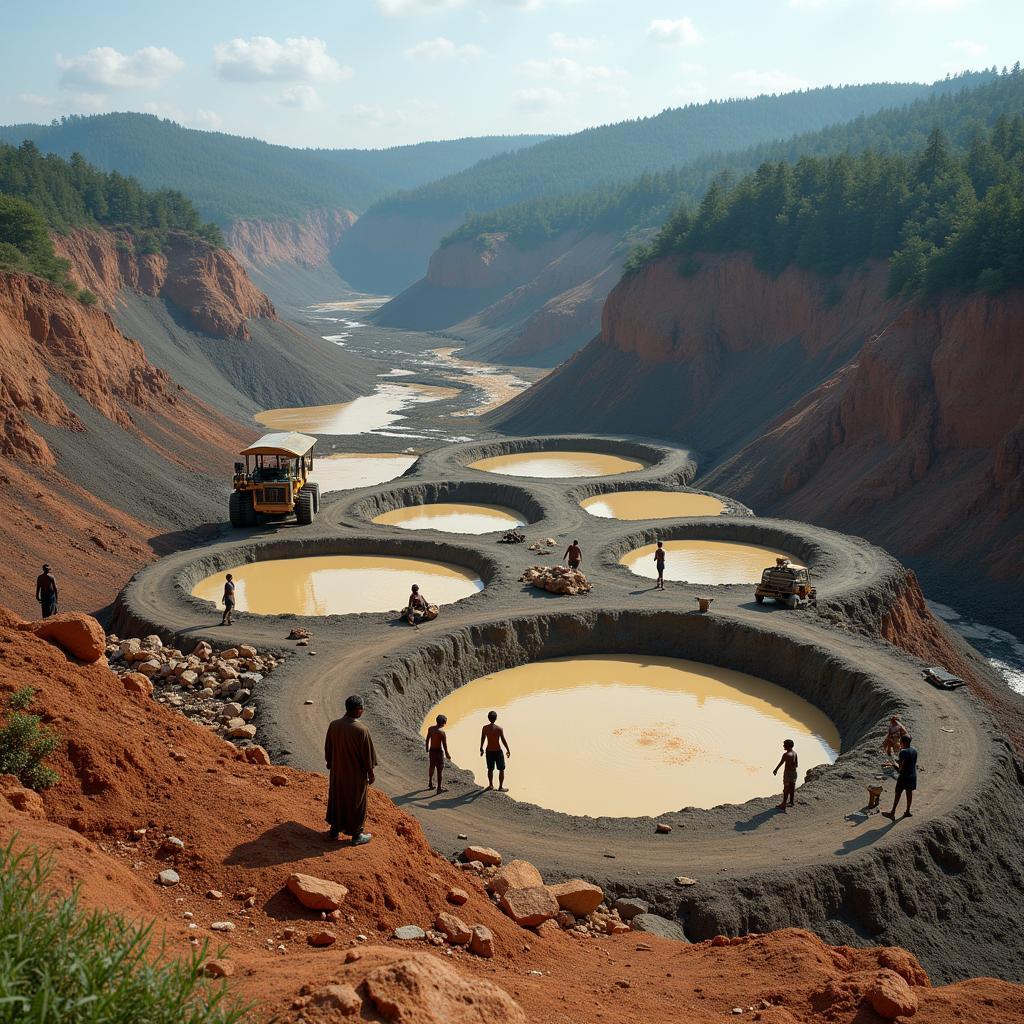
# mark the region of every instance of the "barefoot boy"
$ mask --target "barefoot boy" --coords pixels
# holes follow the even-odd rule
[[[436,717],[436,724],[429,727],[425,739],[425,748],[428,754],[429,767],[428,788],[433,787],[433,778],[436,770],[437,779],[436,794],[448,791],[442,785],[443,768],[445,760],[450,760],[450,756],[447,746],[447,739],[444,727],[447,722],[447,717],[441,714]]]
[[[794,740],[786,739],[783,744],[784,750],[779,763],[773,771],[773,775],[777,774],[780,767],[784,767],[782,803],[776,808],[786,813],[788,798],[788,806],[792,807],[794,803],[795,788],[798,776],[798,757],[794,747]]]

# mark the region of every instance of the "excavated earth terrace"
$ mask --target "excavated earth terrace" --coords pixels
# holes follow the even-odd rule
[[[119,597],[113,628],[121,635],[159,634],[182,645],[204,639],[220,647],[243,642],[291,654],[283,667],[255,687],[260,739],[278,761],[321,772],[323,735],[350,692],[361,692],[380,760],[376,784],[418,818],[433,845],[446,854],[464,845],[459,835],[536,863],[546,878],[588,877],[615,895],[639,895],[682,922],[691,940],[801,925],[834,943],[902,945],[916,953],[937,981],[989,974],[1024,982],[1024,943],[1015,910],[1024,876],[1019,837],[1024,831],[1022,768],[982,702],[968,690],[937,691],[923,679],[921,661],[864,632],[903,592],[907,570],[864,540],[790,521],[760,519],[728,497],[722,516],[640,523],[590,517],[578,504],[587,497],[620,489],[680,489],[697,471],[690,452],[627,439],[560,436],[456,445],[428,452],[397,481],[325,498],[320,517],[308,528],[290,524],[225,532],[207,545],[169,556],[139,572]],[[839,730],[843,749],[835,764],[814,770],[797,791],[797,808],[781,816],[770,797],[703,810],[684,806],[656,818],[673,826],[671,835],[655,834],[653,818],[574,817],[479,789],[457,755],[440,796],[427,792],[420,725],[431,708],[454,689],[483,675],[541,659],[600,653],[644,654],[690,659],[746,672],[791,689],[827,713]],[[393,612],[314,617],[240,614],[232,627],[220,627],[218,609],[190,595],[197,580],[247,561],[315,555],[374,553],[434,559],[474,570],[485,583],[484,591],[444,607],[440,618],[414,631]],[[751,585],[702,587],[669,581],[662,592],[618,563],[624,553],[659,538],[737,541],[790,551],[806,565],[818,590],[818,608],[794,610],[754,602]],[[522,545],[498,544],[499,533],[466,537],[373,524],[373,516],[394,508],[437,501],[480,502],[518,510],[529,542],[558,541],[546,558]],[[642,460],[647,467],[619,477],[515,480],[468,468],[468,463],[497,454],[582,449]],[[879,744],[892,713],[909,725],[921,758],[915,814],[894,824],[865,808],[868,785],[884,782],[883,806],[893,798],[892,774],[883,772]],[[580,539],[591,593],[557,597],[518,582],[526,566],[557,559],[573,537]],[[308,648],[295,648],[285,637],[300,625],[314,634]],[[510,736],[515,757],[530,757],[530,737]],[[696,596],[714,598],[709,615],[697,612]],[[516,758],[508,763],[513,793]]]

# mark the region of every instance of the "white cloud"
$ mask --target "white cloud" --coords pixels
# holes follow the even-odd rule
[[[921,13],[942,13],[952,11],[967,6],[973,0],[892,0],[895,7]]]
[[[688,82],[678,86],[673,90],[676,96],[689,102],[701,99],[707,95],[707,88],[702,82]]]
[[[656,19],[651,21],[647,31],[648,37],[659,44],[666,45],[698,45],[704,42],[704,38],[688,16],[676,19]]]
[[[113,107],[110,97],[103,93],[75,92],[68,97],[67,103],[69,112],[96,113],[105,112]]]
[[[184,113],[177,107],[172,104],[163,103],[154,101],[149,101],[142,104],[142,111],[179,123],[183,123],[186,119]]]
[[[564,53],[579,53],[591,51],[597,47],[597,40],[592,37],[583,36],[571,37],[561,32],[555,32],[548,35],[548,42],[554,50]]]
[[[809,88],[811,83],[797,76],[778,70],[760,71],[749,69],[734,73],[731,77],[732,82],[738,87],[737,95],[746,96],[753,96],[768,93],[785,93]]]
[[[411,58],[442,59],[450,59],[460,57],[470,58],[482,55],[484,51],[480,46],[471,43],[463,44],[457,44],[445,37],[440,36],[433,39],[425,40],[405,50],[405,55]]]
[[[569,98],[557,89],[547,87],[520,89],[515,94],[516,103],[520,107],[527,110],[540,111],[549,110],[565,104]]]
[[[328,54],[326,42],[316,37],[301,37],[287,38],[282,44],[268,36],[255,36],[248,39],[236,38],[224,43],[216,44],[214,48],[214,62],[220,78],[235,81],[279,80],[304,81],[336,81],[351,78],[354,72]]]
[[[684,63],[679,63],[679,69],[682,73],[690,75],[701,74],[705,71],[704,65],[697,63]]]
[[[124,54],[111,47],[96,47],[78,56],[66,57],[58,53],[56,62],[61,71],[61,85],[67,88],[112,89],[156,86],[165,78],[184,68],[184,62],[170,49],[151,46],[144,47],[131,54]]]
[[[22,103],[28,106],[35,107],[49,107],[55,104],[54,98],[48,96],[32,93],[19,93],[16,98]]]
[[[954,41],[950,44],[951,48],[958,51],[970,58],[979,58],[983,56],[987,49],[985,45],[973,40],[962,39]]]
[[[427,14],[463,6],[463,0],[377,0],[377,7],[384,14],[390,16],[397,16]]]
[[[369,123],[378,127],[394,127],[405,122],[406,118],[404,112],[400,110],[371,105],[355,104],[352,108],[352,113],[357,120]]]
[[[197,127],[205,128],[213,130],[220,129],[223,125],[223,118],[214,110],[203,108],[198,108],[195,113],[192,119],[192,123]]]
[[[283,106],[308,111],[320,107],[320,98],[315,88],[307,84],[300,84],[286,87],[278,100]]]
[[[621,68],[602,65],[585,65],[566,57],[527,60],[520,66],[521,73],[532,78],[549,78],[561,80],[572,84],[621,81],[627,77],[627,72]]]

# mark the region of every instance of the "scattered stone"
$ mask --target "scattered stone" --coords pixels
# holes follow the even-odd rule
[[[605,932],[610,935],[623,934],[629,932],[631,929],[629,925],[623,921],[612,918],[607,918],[605,925]]]
[[[426,934],[425,930],[416,925],[404,925],[396,928],[393,933],[393,937],[398,940],[409,941],[422,940],[426,938]]]
[[[310,909],[332,911],[340,908],[348,894],[347,888],[339,883],[300,873],[292,873],[286,883],[288,889],[302,905]]]
[[[17,629],[25,631],[29,631],[39,638],[51,643],[60,648],[67,654],[84,662],[93,663],[103,658],[106,650],[106,639],[103,629],[93,617],[79,612],[68,612],[54,615],[38,621],[19,623]]]
[[[698,884],[696,879],[691,878],[687,876],[679,876],[674,879],[676,884],[681,887],[689,887]]]
[[[241,719],[235,719],[241,724],[231,727],[226,734],[231,738],[252,739],[256,736],[257,730],[255,725],[243,723]]]
[[[177,885],[180,881],[180,875],[173,869],[164,869],[158,873],[157,879],[158,883],[162,886],[168,887]]]
[[[161,845],[161,850],[166,853],[173,853],[183,851],[185,847],[185,843],[179,838],[175,836],[168,836],[163,841]]]
[[[446,899],[450,903],[457,906],[461,906],[468,902],[469,896],[465,890],[457,887],[451,887],[448,892]]]
[[[475,861],[485,865],[501,866],[503,856],[494,849],[480,846],[471,845],[466,847],[463,852],[463,857],[465,861],[471,863]]]
[[[192,656],[197,658],[202,661],[209,660],[212,655],[212,647],[205,641],[199,641],[194,647],[191,653]]]
[[[648,943],[644,942],[640,942],[636,944],[635,949],[638,951],[652,951],[653,947]]]
[[[312,946],[317,947],[326,947],[334,944],[337,940],[337,935],[333,932],[325,930],[314,932],[307,936],[307,943]]]
[[[215,931],[226,932],[234,931],[236,926],[233,922],[227,921],[211,922],[210,928]]]
[[[568,911],[560,910],[555,919],[560,927],[567,930],[576,926],[576,919],[574,915]]]
[[[559,909],[569,911],[577,917],[582,917],[594,912],[604,899],[603,890],[597,886],[582,880],[577,879],[567,882],[549,886],[548,890],[555,899]]]
[[[471,953],[486,958],[492,958],[494,954],[494,941],[492,932],[485,926],[479,924],[473,927],[469,948]]]
[[[472,931],[461,919],[454,915],[446,912],[442,912],[437,915],[435,922],[435,927],[450,944],[459,946],[466,945],[470,942]]]
[[[353,1016],[359,1013],[362,1007],[362,1000],[353,987],[348,984],[331,984],[312,993],[310,997],[310,1003],[318,1007],[331,1011],[338,1011],[343,1016]]]
[[[222,891],[211,889],[206,892],[206,898],[213,900],[219,900],[224,898],[224,894]]]
[[[657,935],[666,938],[688,943],[689,942],[681,925],[676,922],[651,913],[643,913],[635,915],[630,923],[633,930]]]
[[[657,834],[668,834],[672,832],[672,826],[666,823],[659,822],[656,826],[656,830],[655,830]]]
[[[286,639],[296,640],[307,639],[313,635],[311,631],[303,627],[296,627],[291,629]]]
[[[152,695],[154,688],[152,681],[144,674],[140,672],[132,672],[122,676],[122,683],[126,691],[141,696],[148,696]]]
[[[906,980],[894,971],[884,968],[879,971],[876,979],[867,992],[867,999],[875,1013],[887,1020],[892,1020],[898,1017],[908,1017],[916,1014],[918,1007],[918,998]]]
[[[561,929],[555,919],[550,919],[541,923],[535,930],[538,935],[543,938],[549,938],[555,934],[560,934]]]
[[[573,596],[589,592],[593,587],[581,571],[558,565],[539,565],[528,567],[520,578],[520,582],[528,583],[534,587],[550,593]]]
[[[461,834],[461,833],[457,835],[457,839],[463,841],[469,840],[468,839],[468,835],[466,834]]]
[[[524,860],[516,859],[502,866],[488,883],[488,889],[499,897],[512,888],[519,889],[543,886],[544,882],[541,874],[535,866]]]
[[[280,787],[286,786],[290,783],[286,775],[279,773],[275,773],[270,776],[270,781],[272,785]]]
[[[208,976],[218,978],[224,978],[233,976],[235,972],[235,967],[231,960],[224,958],[219,958],[208,961],[204,966],[203,971]]]
[[[269,754],[266,749],[259,745],[253,745],[245,749],[245,757],[248,762],[256,765],[269,766],[272,762]]]
[[[500,897],[499,907],[521,927],[534,927],[549,919],[556,917],[559,910],[558,902],[549,889],[541,886],[519,889],[509,889]]]
[[[639,914],[648,913],[650,909],[650,905],[647,901],[637,898],[630,897],[617,899],[612,905],[612,909],[618,912],[620,918],[624,921],[630,921]]]

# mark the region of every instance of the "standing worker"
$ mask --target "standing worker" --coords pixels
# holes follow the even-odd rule
[[[36,592],[36,600],[40,603],[42,618],[47,618],[57,613],[58,599],[58,591],[56,581],[51,572],[50,564],[43,564],[41,574],[37,577]]]
[[[562,558],[567,561],[569,568],[574,570],[578,570],[582,562],[582,551],[577,540],[575,538],[567,548]]]
[[[912,745],[912,740],[909,734],[905,733],[900,738],[901,748],[898,758],[898,773],[896,781],[894,804],[891,812],[882,812],[883,816],[895,821],[897,807],[902,794],[906,794],[906,809],[903,816],[907,817],[912,816],[911,809],[913,798],[917,783],[917,770],[918,752]]]
[[[429,727],[425,739],[425,746],[428,757],[428,788],[433,788],[433,779],[435,771],[437,775],[436,795],[447,791],[442,784],[444,762],[451,759],[447,744],[447,737],[444,728],[447,722],[447,717],[440,713],[436,718],[436,724]]]
[[[664,590],[664,576],[666,553],[662,541],[658,541],[654,557],[656,563],[657,573],[657,578],[656,589]]]
[[[486,761],[488,780],[487,790],[493,790],[493,773],[496,768],[499,772],[499,792],[504,792],[505,754],[510,757],[511,753],[502,727],[496,724],[497,712],[492,709],[488,714],[488,724],[483,727],[480,742],[480,756],[484,755],[486,745]],[[500,749],[503,743],[506,753]]]
[[[228,573],[226,576],[222,601],[224,608],[221,625],[232,626],[232,617],[235,606],[235,587],[232,574]]]
[[[783,744],[784,751],[779,763],[773,771],[773,775],[777,773],[780,767],[784,767],[782,803],[776,807],[785,813],[787,808],[787,799],[790,807],[794,806],[795,789],[798,778],[798,758],[793,739],[786,739]]]
[[[345,701],[345,715],[329,724],[325,744],[325,761],[330,773],[328,801],[326,818],[330,829],[330,840],[337,841],[341,833],[352,836],[352,845],[360,845],[370,842],[372,835],[363,831],[367,811],[368,789],[375,781],[374,769],[377,763],[373,742],[367,727],[359,719],[363,716],[364,702],[360,695],[351,695]]]

